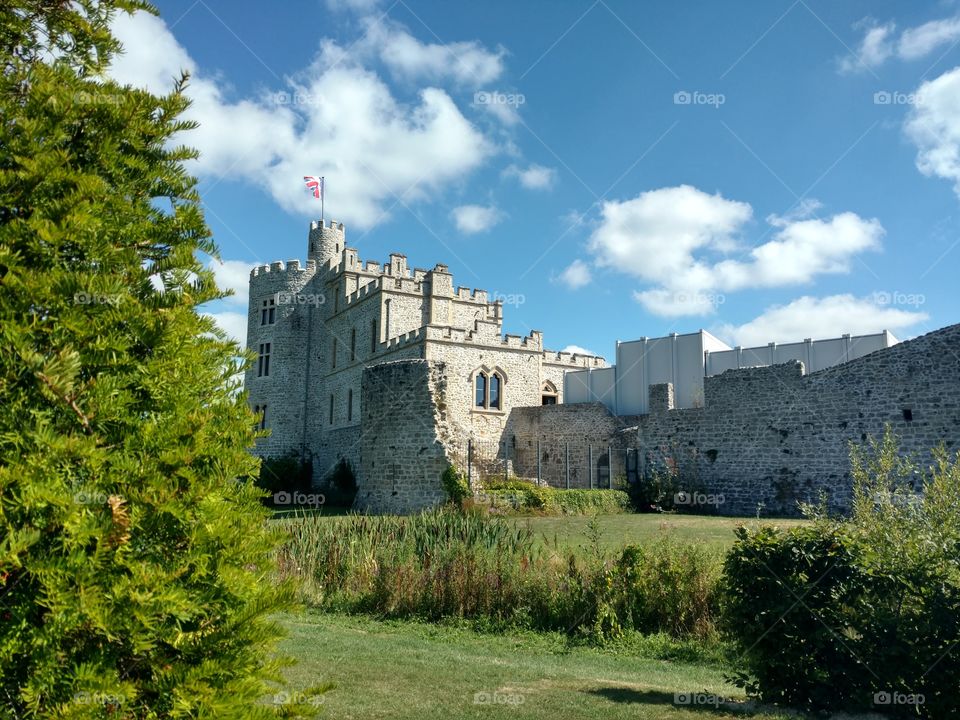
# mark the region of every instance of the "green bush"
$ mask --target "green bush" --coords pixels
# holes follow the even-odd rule
[[[351,507],[358,491],[358,487],[353,467],[347,459],[341,459],[327,477],[325,481],[327,495],[325,504],[340,507]]]
[[[600,490],[560,489],[537,486],[526,480],[499,480],[486,482],[486,490],[473,494],[474,503],[500,511],[519,514],[562,515],[611,514],[629,512],[632,506],[629,496],[621,490]]]
[[[312,482],[312,465],[310,461],[304,461],[298,453],[292,452],[276,458],[265,458],[261,460],[260,469],[257,481],[258,486],[272,495],[279,492],[310,492]],[[266,502],[270,502],[270,498],[266,498]]]
[[[808,508],[815,523],[785,532],[774,529],[739,530],[737,542],[726,560],[723,583],[724,625],[742,652],[743,666],[736,682],[764,701],[815,709],[868,710],[932,718],[952,716],[960,710],[957,681],[960,676],[960,655],[951,651],[960,643],[960,456],[950,459],[941,449],[934,467],[921,476],[909,461],[898,456],[890,430],[880,442],[870,441],[870,451],[852,449],[852,473],[855,481],[852,514],[848,520],[828,518],[822,510]],[[913,491],[919,477],[923,494]]]
[[[466,499],[470,497],[470,489],[464,474],[453,465],[449,465],[443,473],[441,479],[442,485],[447,495],[450,502],[460,507]]]
[[[277,716],[279,708],[261,703],[279,674],[276,614],[292,601],[290,584],[276,582],[274,563],[277,542],[255,486],[254,417],[236,380],[242,349],[218,330],[202,305],[223,298],[204,257],[217,255],[204,219],[195,181],[186,170],[190,124],[179,117],[189,104],[180,81],[163,98],[107,79],[103,71],[120,46],[109,30],[115,13],[148,7],[143,2],[14,0],[0,10],[0,155],[0,484],[0,718],[261,718]]]

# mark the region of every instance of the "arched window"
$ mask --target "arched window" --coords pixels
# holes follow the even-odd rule
[[[482,408],[486,407],[487,379],[487,375],[481,372],[476,375],[475,384],[475,406]]]
[[[501,377],[497,374],[490,375],[489,382],[490,386],[488,407],[491,409],[501,409],[501,388],[502,382]]]
[[[558,393],[556,387],[550,380],[543,382],[541,393],[542,399],[542,405],[553,405],[558,403]]]

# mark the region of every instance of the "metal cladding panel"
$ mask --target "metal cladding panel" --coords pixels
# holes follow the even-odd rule
[[[615,380],[616,382],[615,368],[609,367],[610,368],[592,369],[589,374],[590,380],[591,401],[602,402],[611,412],[616,413]]]
[[[679,408],[690,408],[703,404],[703,386],[704,364],[703,345],[701,333],[686,335],[681,335],[676,338],[676,373],[674,383],[675,406]]]
[[[564,403],[568,404],[577,403],[586,403],[591,401],[589,370],[581,370],[579,371],[572,371],[564,373]]]
[[[644,381],[646,357],[646,345],[643,340],[620,343],[617,348],[616,367],[617,393],[617,413],[623,415],[634,415],[643,414],[648,411],[648,395]]]

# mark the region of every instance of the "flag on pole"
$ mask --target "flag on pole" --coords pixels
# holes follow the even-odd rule
[[[323,177],[309,176],[304,176],[305,186],[312,192],[314,199],[323,199],[324,181]]]

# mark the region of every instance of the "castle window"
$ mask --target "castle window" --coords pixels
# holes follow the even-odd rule
[[[391,300],[387,299],[384,304],[384,326],[383,328],[385,340],[390,340],[391,303]]]
[[[254,407],[254,414],[258,416],[254,425],[254,429],[262,430],[266,429],[266,417],[267,405],[258,405]]]
[[[913,421],[913,416],[912,409],[908,408],[903,409],[902,413],[904,421],[909,422]]]
[[[476,407],[486,407],[487,377],[483,372],[477,374],[475,381],[475,403]]]
[[[542,401],[542,405],[555,405],[558,401],[558,393],[555,385],[549,380],[543,383],[541,391]]]
[[[501,379],[498,374],[493,374],[489,379],[489,398],[488,407],[491,409],[501,409]]]
[[[478,408],[497,410],[501,410],[503,406],[503,390],[505,379],[502,373],[498,369],[492,372],[482,369],[477,371],[473,379],[474,391],[474,405]]]
[[[371,341],[371,349],[370,347],[371,355],[375,353],[377,349],[378,340],[377,333],[377,321],[375,318],[371,320],[371,329],[370,333]]]
[[[334,419],[334,411],[335,397],[332,393],[329,400],[329,424],[333,425]]]
[[[331,360],[332,368],[336,368],[337,360],[337,339],[335,336],[332,341],[332,356]]]
[[[271,343],[262,343],[259,345],[258,366],[258,377],[269,376],[269,371],[271,347]]]
[[[339,309],[340,289],[338,284],[335,288],[334,293],[335,302],[334,305],[334,313],[338,313]]]
[[[347,418],[348,422],[352,421],[353,411],[353,393],[352,389],[348,389],[348,397]]]
[[[350,360],[351,362],[355,361],[356,357],[356,329],[352,327],[351,331],[350,350]]]
[[[274,298],[264,299],[262,303],[261,316],[261,325],[271,325],[275,323],[275,312],[276,310]]]

